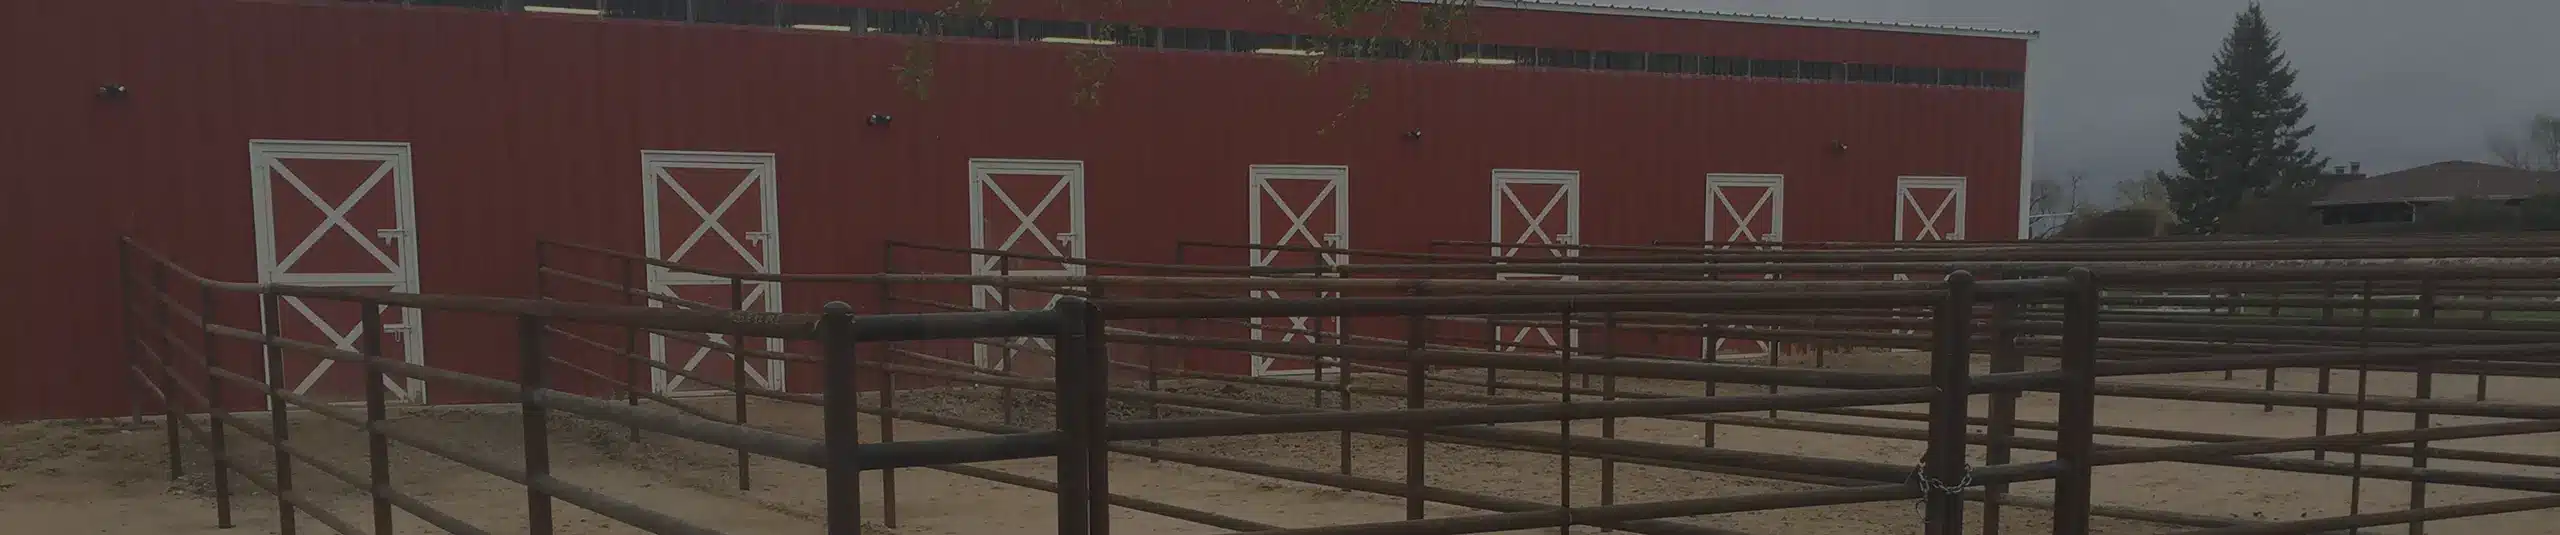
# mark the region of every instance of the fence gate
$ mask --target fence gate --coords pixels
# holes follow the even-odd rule
[[[1779,246],[1754,244],[1782,242],[1784,215],[1784,176],[1769,174],[1710,174],[1707,182],[1705,234],[1710,250],[1772,250]],[[1771,342],[1727,337],[1718,341],[1715,347],[1706,348],[1714,358],[1753,358],[1769,355],[1776,345]],[[1777,278],[1776,274],[1764,274],[1756,277],[1764,280]]]
[[[402,292],[419,291],[411,167],[411,147],[406,143],[256,140],[249,145],[255,212],[254,221],[260,283],[362,288]],[[281,336],[303,340],[326,340],[339,349],[355,350],[363,333],[360,303],[281,297],[276,315]],[[334,366],[335,361],[312,358],[286,358],[284,371],[295,392],[328,401],[355,401],[363,398],[364,380],[354,366]],[[423,365],[423,322],[412,308],[382,307],[383,356]],[[409,404],[426,402],[422,380],[385,377],[388,398]]]
[[[644,249],[647,257],[719,271],[778,273],[778,207],[776,158],[770,153],[643,151]],[[721,308],[777,312],[782,310],[780,283],[746,280],[735,295],[729,278],[649,266],[646,281],[651,291]],[[683,341],[650,336],[650,358],[704,377],[739,384],[729,354]],[[766,389],[785,390],[782,361],[749,359],[744,368],[745,381]],[[688,381],[683,375],[652,368],[652,384],[659,393],[715,393],[718,387]],[[762,350],[783,351],[784,339],[763,339]],[[726,335],[707,333],[706,338],[723,343],[735,343]],[[673,306],[654,300],[647,300],[651,307]]]
[[[1514,258],[1570,258],[1579,256],[1579,249],[1566,248],[1506,247],[1502,244],[1531,245],[1573,245],[1579,243],[1579,171],[1497,169],[1493,172],[1491,233],[1492,255],[1496,260]],[[1493,334],[1500,342],[1494,350],[1508,350],[1512,345],[1528,343],[1569,348],[1577,339],[1578,331],[1559,338],[1552,329],[1541,327],[1515,328],[1497,326]],[[1496,273],[1497,280],[1578,280],[1579,276],[1530,273]],[[1535,321],[1556,321],[1550,318]]]
[[[1349,247],[1349,168],[1345,166],[1253,165],[1249,174],[1249,243],[1257,245],[1337,248]],[[1295,329],[1337,335],[1341,333],[1340,317],[1290,317],[1286,318],[1252,318],[1251,340],[1259,341],[1333,343],[1336,339],[1295,332],[1266,332],[1265,328]],[[1253,250],[1248,252],[1251,267],[1324,267],[1346,264],[1350,257],[1346,254],[1267,250]],[[1302,374],[1336,367],[1295,360],[1252,355],[1251,363],[1253,375]],[[1340,297],[1340,292],[1257,290],[1250,294],[1257,298],[1317,298]]]
[[[974,159],[970,161],[970,209],[971,247],[1017,254],[1084,259],[1084,162],[1078,161],[998,159]],[[1086,266],[1053,260],[1011,258],[977,253],[971,257],[972,274],[1033,276],[1084,275]],[[1050,308],[1062,295],[981,285],[972,289],[972,306],[982,310],[1038,310]],[[972,347],[977,365],[1010,367],[1016,350],[979,344]],[[1054,350],[1050,339],[1038,337],[1016,337],[1005,340],[1009,345]]]

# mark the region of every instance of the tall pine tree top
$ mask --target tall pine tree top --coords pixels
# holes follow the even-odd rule
[[[2309,109],[2293,88],[2297,75],[2278,47],[2279,37],[2267,22],[2260,7],[2254,3],[2238,17],[2194,100],[2201,113],[2193,116],[2180,114],[2185,130],[2177,139],[2176,150],[2181,175],[2161,177],[2183,229],[2197,234],[2217,231],[2222,216],[2243,199],[2280,189],[2314,184],[2328,160],[2302,143],[2315,129],[2301,123]]]

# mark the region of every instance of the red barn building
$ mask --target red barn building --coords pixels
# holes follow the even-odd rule
[[[1432,239],[1622,243],[1670,240],[1870,240],[2016,236],[2022,227],[2028,33],[1527,1],[1484,0],[1448,48],[1392,39],[1308,71],[1306,56],[1337,33],[1265,1],[1129,2],[1106,32],[1056,2],[1010,1],[920,47],[943,0],[416,0],[409,2],[90,0],[0,6],[0,98],[8,123],[0,152],[14,167],[0,183],[0,289],[0,420],[120,414],[134,394],[121,352],[116,237],[130,235],[211,278],[503,296],[535,295],[533,242],[545,238],[613,247],[711,267],[782,272],[877,271],[886,239],[1167,263],[1181,240],[1420,250]],[[391,313],[394,352],[441,367],[502,377],[513,374],[507,319]],[[346,341],[354,311],[289,303],[280,320],[301,339]],[[799,311],[867,288],[753,286],[747,307]],[[707,302],[730,300],[724,282],[656,272],[651,283]],[[1063,268],[953,259],[905,265],[910,270],[1036,273]],[[350,370],[294,369],[299,388],[348,392]],[[1308,262],[1237,253],[1185,260],[1234,264]],[[400,389],[406,401],[469,402],[461,393]],[[216,306],[233,324],[258,312],[246,299]],[[781,386],[780,368],[750,372]]]

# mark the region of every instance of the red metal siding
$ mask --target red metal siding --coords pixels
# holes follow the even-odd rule
[[[129,396],[117,339],[113,238],[129,232],[210,277],[256,279],[245,148],[251,138],[411,142],[422,288],[430,292],[525,296],[533,294],[532,244],[538,237],[641,250],[640,150],[770,151],[778,157],[783,270],[800,273],[878,270],[882,240],[968,244],[966,169],[971,157],[1083,160],[1090,256],[1170,262],[1175,240],[1245,241],[1246,169],[1259,163],[1350,166],[1355,246],[1420,251],[1430,239],[1485,239],[1492,168],[1580,170],[1586,243],[1700,238],[1707,172],[1787,174],[1788,239],[1888,239],[1897,175],[1969,176],[1970,234],[1990,237],[2015,233],[2023,92],[1978,89],[1819,83],[1432,64],[1337,62],[1310,76],[1288,59],[1202,52],[1120,50],[1098,108],[1071,106],[1072,69],[1061,46],[955,40],[939,46],[930,100],[901,93],[889,68],[906,52],[902,38],[365,5],[106,0],[9,3],[4,68],[21,76],[0,88],[15,129],[0,150],[20,167],[0,187],[1,244],[15,257],[0,280],[15,308],[0,323],[0,420],[119,413]],[[1695,42],[1702,52],[1767,49],[1808,57],[2021,69],[2025,45],[2018,41],[1692,21],[1666,21],[1501,12],[1479,18],[1487,33],[1573,46],[1637,48]],[[430,313],[427,346],[434,364],[503,378],[512,372],[512,324],[505,318]],[[869,287],[793,285],[783,299],[795,311],[838,298],[874,309]],[[1163,15],[1230,27],[1270,23],[1186,6]],[[959,255],[899,259],[903,269],[966,270]],[[102,82],[132,86],[130,98],[104,102],[92,94]],[[236,297],[219,311],[225,318],[250,319],[254,304]],[[489,399],[449,387],[432,390],[440,402]],[[1327,129],[1364,82],[1372,94]],[[1192,256],[1193,262],[1244,263],[1231,253]],[[887,127],[862,124],[873,113],[896,117]],[[1682,31],[1700,23],[1720,29],[1694,38]]]

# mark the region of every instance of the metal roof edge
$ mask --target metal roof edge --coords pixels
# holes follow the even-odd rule
[[[2041,35],[2039,31],[1967,27],[1943,25],[1733,12],[1575,2],[1556,0],[1474,0],[1478,7],[1657,18],[1715,21],[1896,32],[1992,38],[2032,41]],[[1442,0],[1402,0],[1411,3],[1435,3]]]

